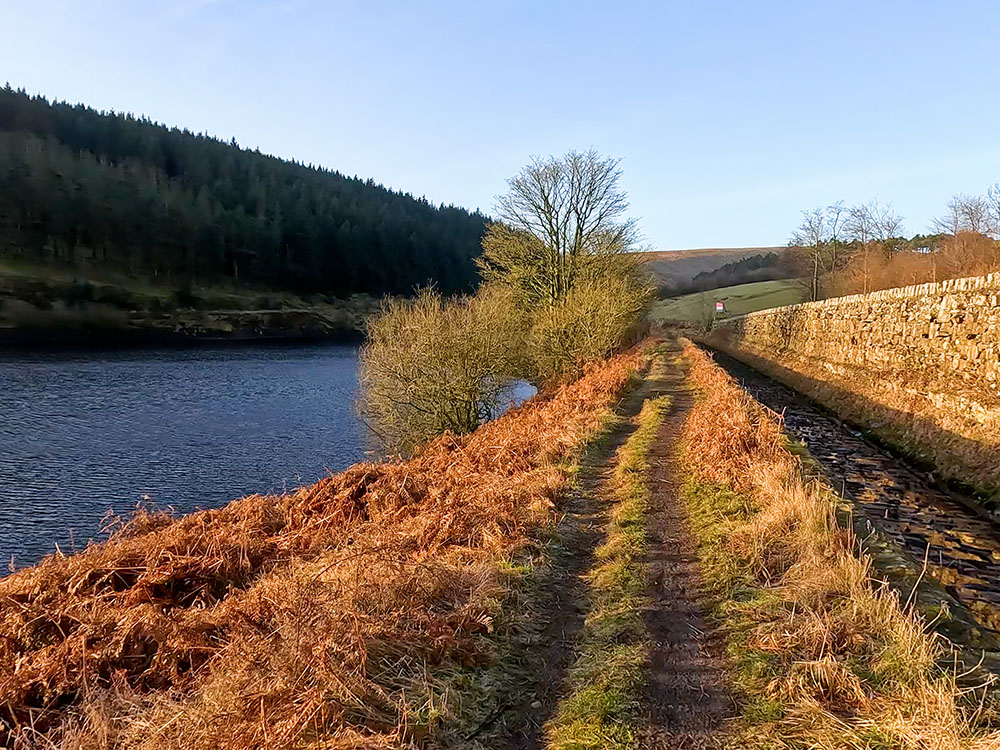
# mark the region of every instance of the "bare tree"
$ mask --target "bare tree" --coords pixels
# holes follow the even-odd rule
[[[995,185],[988,197],[957,194],[948,203],[946,213],[932,222],[932,228],[939,233],[957,237],[960,232],[971,232],[987,236],[995,236],[1000,230],[1000,217],[996,213],[994,201],[1000,200]]]
[[[986,198],[992,231],[990,234],[994,239],[1000,239],[1000,182],[989,188]]]
[[[811,300],[817,300],[819,296],[819,281],[826,268],[828,231],[827,214],[826,210],[820,207],[807,211],[802,211],[802,222],[792,236],[791,244],[801,249],[805,254],[810,266],[811,277],[809,288]]]
[[[843,255],[840,250],[848,214],[843,201],[837,201],[826,208],[826,216],[830,247],[830,271],[836,271],[842,263]]]
[[[882,204],[876,199],[872,199],[867,205],[867,210],[869,214],[873,233],[873,239],[884,244],[899,238],[903,229],[903,217],[895,212],[891,203]]]
[[[872,253],[888,251],[890,241],[899,237],[902,230],[902,217],[895,212],[890,204],[882,204],[876,198],[870,201],[852,206],[849,210],[845,228],[848,239],[857,245],[857,252],[861,254],[862,293],[866,293],[872,290]]]
[[[871,270],[871,259],[873,240],[875,233],[874,221],[868,206],[864,204],[858,204],[849,208],[849,216],[846,229],[848,237],[855,243],[861,256],[860,268],[862,279],[862,293],[870,292]]]
[[[959,196],[954,196],[947,205],[946,213],[934,219],[931,224],[931,228],[935,233],[949,235],[953,237],[957,236],[962,229],[962,217],[960,207]]]
[[[536,159],[508,182],[509,192],[497,199],[497,213],[500,223],[491,226],[483,243],[484,251],[479,263],[484,279],[518,286],[531,301],[555,302],[564,299],[576,283],[596,269],[604,269],[636,246],[638,237],[636,221],[627,217],[628,199],[620,184],[619,160],[600,156],[596,151],[572,151],[559,158]]]
[[[871,215],[866,204],[858,204],[851,207],[848,212],[848,217],[845,228],[849,241],[864,245],[871,242],[874,233]]]

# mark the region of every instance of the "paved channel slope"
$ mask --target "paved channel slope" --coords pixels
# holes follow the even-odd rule
[[[832,485],[850,500],[871,526],[909,555],[913,564],[926,569],[956,603],[966,608],[984,633],[973,629],[965,644],[996,651],[1000,630],[1000,530],[974,510],[974,504],[936,486],[932,479],[865,439],[859,431],[843,423],[805,397],[721,352],[714,353],[717,362],[729,371],[757,401],[783,416],[787,433],[804,444],[829,477]]]

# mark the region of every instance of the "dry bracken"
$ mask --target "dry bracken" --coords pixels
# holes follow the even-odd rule
[[[0,746],[83,748],[399,747],[447,730],[462,710],[461,693],[449,686],[446,674],[490,663],[496,646],[491,635],[513,590],[504,564],[533,545],[533,532],[551,521],[557,492],[566,480],[566,464],[602,425],[644,356],[631,352],[603,363],[546,399],[536,399],[465,437],[444,434],[407,462],[364,463],[287,495],[249,497],[179,519],[156,513],[140,514],[120,527],[108,541],[69,557],[55,556],[0,580]]]

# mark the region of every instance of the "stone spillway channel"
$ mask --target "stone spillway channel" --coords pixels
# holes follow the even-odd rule
[[[1000,528],[978,512],[973,502],[938,486],[933,479],[866,439],[860,431],[840,421],[802,395],[722,353],[712,352],[714,358],[760,403],[783,416],[786,432],[804,445],[826,475],[831,486],[853,504],[854,512],[865,520],[860,529],[876,530],[884,554],[873,554],[879,573],[886,573],[894,553],[911,574],[898,588],[906,599],[918,580],[932,579],[920,587],[924,613],[934,619],[938,630],[961,646],[987,652],[986,665],[995,672],[1000,666]]]

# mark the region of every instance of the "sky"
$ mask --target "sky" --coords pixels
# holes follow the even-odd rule
[[[621,160],[624,184],[649,247],[657,249],[786,245],[804,210],[843,199],[849,204],[875,198],[892,203],[910,234],[924,231],[954,193],[983,193],[1000,179],[1000,101],[997,73],[1000,3],[963,1],[771,2],[684,2],[492,1],[186,0],[3,0],[0,6],[0,82],[57,99],[150,116],[159,122],[210,134],[273,154],[361,176],[430,200],[490,211],[498,194],[530,158],[592,148]]]

